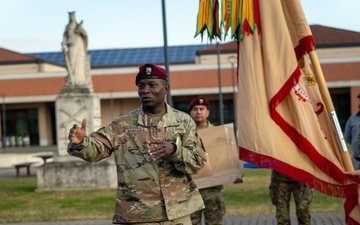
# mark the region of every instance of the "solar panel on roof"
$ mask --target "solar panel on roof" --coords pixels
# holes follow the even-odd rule
[[[88,53],[91,57],[91,67],[98,67],[130,65],[140,65],[148,62],[159,63],[164,63],[164,47],[146,47],[144,48],[111,49],[89,50]],[[168,49],[169,59],[170,63],[178,63],[191,62],[195,60],[195,55],[198,50],[212,46],[208,44],[204,44],[200,45],[171,46]],[[31,53],[28,55],[32,55],[50,62],[53,62],[58,64],[65,65],[65,61],[62,52],[49,52],[45,53]]]

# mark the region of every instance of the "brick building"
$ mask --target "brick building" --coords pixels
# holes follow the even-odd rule
[[[4,128],[10,146],[23,145],[24,137],[29,138],[29,142],[24,144],[44,146],[56,145],[55,110],[55,99],[64,85],[67,73],[63,56],[61,52],[54,52],[23,54],[0,48],[0,102],[1,106],[0,137],[4,137]],[[234,121],[234,114],[233,93],[237,91],[234,83],[237,64],[234,60],[237,54],[237,44],[231,41],[226,43],[216,44],[205,44],[185,46],[170,46],[169,50],[171,99],[174,107],[185,110],[189,101],[196,96],[202,95],[209,99],[211,104],[211,116],[210,120],[216,124],[220,124],[219,99],[223,100],[223,122],[228,123]],[[138,67],[144,63],[149,62],[162,66],[164,65],[164,47],[117,49],[89,50],[88,53],[91,57],[91,69],[94,91],[101,99],[101,116],[102,124],[106,124],[116,117],[138,107],[139,103],[135,81],[135,76],[138,71]],[[342,129],[348,117],[358,110],[356,97],[360,92],[360,33],[318,25],[312,25],[311,29],[316,43],[317,53]]]

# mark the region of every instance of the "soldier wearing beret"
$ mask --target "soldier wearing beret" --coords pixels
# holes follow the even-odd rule
[[[84,119],[81,126],[74,124],[69,133],[68,154],[91,162],[95,162],[114,155],[118,178],[118,185],[113,220],[113,224],[164,224],[168,225],[183,224],[191,224],[190,214],[204,208],[204,203],[191,175],[196,173],[203,167],[206,160],[206,155],[196,131],[196,125],[189,115],[173,108],[164,102],[169,88],[166,71],[162,68],[151,64],[141,65],[135,80],[141,102],[141,106],[137,109],[117,118],[106,126],[86,136],[86,120]]]
[[[222,219],[225,214],[225,206],[224,199],[222,193],[223,185],[220,185],[211,187],[200,189],[200,192],[205,204],[205,209],[194,213],[191,215],[192,225],[201,225],[202,214],[204,214],[205,224],[210,225],[222,225]],[[208,121],[208,119],[210,112],[208,108],[209,102],[206,98],[202,97],[196,97],[189,103],[188,108],[189,113],[191,117],[195,122],[197,130],[207,128],[214,126]],[[242,174],[241,177],[237,178],[233,183],[243,183]]]

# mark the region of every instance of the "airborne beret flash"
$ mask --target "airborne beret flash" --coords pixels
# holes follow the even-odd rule
[[[162,79],[168,81],[168,76],[166,70],[153,64],[148,63],[139,67],[139,71],[136,77],[136,86],[138,86],[139,81],[143,79]]]
[[[203,97],[197,97],[195,98],[190,102],[188,107],[188,111],[192,111],[190,110],[196,105],[202,105],[208,107],[209,105],[209,103],[207,99]]]

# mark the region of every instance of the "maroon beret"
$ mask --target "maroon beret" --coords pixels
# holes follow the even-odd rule
[[[139,71],[136,77],[136,86],[138,86],[139,81],[143,79],[151,79],[149,78],[156,79],[162,79],[168,81],[168,76],[165,69],[164,69],[153,64],[148,63],[139,67]]]
[[[192,111],[190,110],[196,105],[202,105],[208,107],[209,105],[209,103],[207,99],[203,97],[197,97],[193,99],[190,103],[188,107],[188,111]]]

